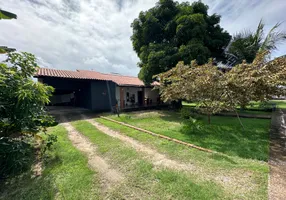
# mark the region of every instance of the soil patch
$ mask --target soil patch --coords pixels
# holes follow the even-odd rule
[[[271,127],[270,134],[270,156],[269,163],[270,167],[269,188],[269,199],[274,200],[279,200],[286,199],[286,109],[280,110],[274,113],[272,117]]]

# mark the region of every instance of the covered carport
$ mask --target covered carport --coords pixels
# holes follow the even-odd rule
[[[48,77],[41,77],[43,78],[38,78],[38,81],[51,86],[55,89],[52,96],[50,98],[50,105],[55,106],[70,106],[91,109],[91,84],[89,80],[73,79],[66,78]]]

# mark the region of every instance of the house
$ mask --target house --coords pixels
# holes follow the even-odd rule
[[[39,79],[38,81],[51,86],[55,88],[54,94],[51,98],[51,105],[65,105],[81,107],[96,111],[111,111],[116,104],[122,110],[137,107],[155,106],[156,105],[161,104],[158,90],[153,90],[154,86],[159,83],[155,82],[147,87],[141,80],[136,77],[117,75],[119,74],[108,74],[100,73],[95,71],[81,70],[72,71],[41,68],[37,72],[34,77]]]

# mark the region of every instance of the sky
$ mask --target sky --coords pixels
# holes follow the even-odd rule
[[[56,69],[74,70],[79,69],[93,70],[105,73],[118,73],[124,75],[138,76],[139,68],[136,66],[139,60],[133,49],[130,37],[132,34],[132,30],[130,26],[134,19],[138,17],[140,11],[145,11],[154,6],[157,0],[0,0],[0,8],[17,14],[18,20],[0,20],[0,46],[6,46],[15,48],[19,51],[24,51],[32,53],[37,56],[39,66]],[[201,0],[209,6],[209,14],[217,13],[222,16],[220,25],[232,35],[243,30],[255,30],[260,20],[263,19],[266,25],[266,32],[278,22],[283,22],[286,18],[286,0]],[[286,54],[286,43],[278,45],[278,50],[272,53],[272,57],[277,57]],[[281,30],[286,32],[286,20],[280,27]]]

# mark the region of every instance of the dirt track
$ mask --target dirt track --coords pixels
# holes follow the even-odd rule
[[[69,138],[72,142],[74,146],[84,153],[87,157],[90,168],[100,173],[101,181],[101,183],[103,191],[107,191],[108,189],[112,188],[112,186],[122,181],[123,180],[123,176],[117,171],[111,168],[105,160],[96,153],[96,146],[81,134],[75,130],[73,126],[69,123],[65,122],[61,124],[67,129]],[[67,121],[66,120],[63,116],[62,119],[63,121]]]
[[[245,193],[250,192],[253,186],[253,184],[251,188],[250,185],[249,179],[251,176],[251,172],[242,172],[238,170],[234,173],[226,172],[228,171],[223,172],[215,173],[208,170],[199,166],[195,165],[191,163],[183,163],[169,158],[165,155],[131,138],[109,128],[97,122],[92,119],[88,119],[85,115],[81,115],[83,119],[84,119],[93,125],[99,130],[104,133],[110,136],[118,139],[135,149],[136,151],[141,152],[146,155],[146,159],[150,160],[154,166],[159,167],[163,167],[175,170],[184,171],[193,174],[197,175],[202,176],[207,180],[214,181],[223,186],[227,191],[231,191],[233,193],[241,194]]]

